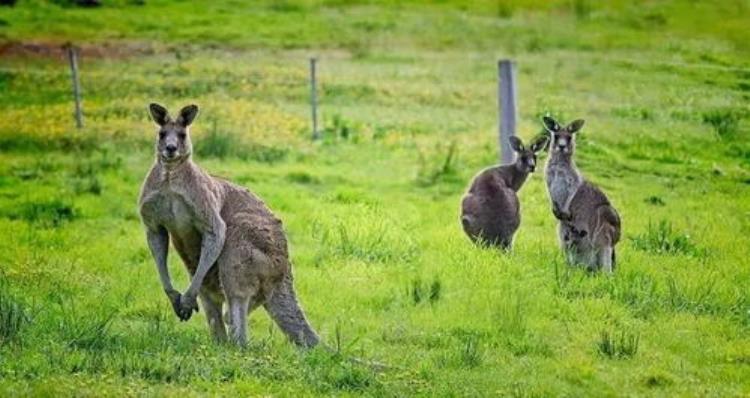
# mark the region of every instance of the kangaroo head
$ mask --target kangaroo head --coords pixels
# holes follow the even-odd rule
[[[534,139],[528,147],[525,147],[521,139],[515,136],[511,136],[509,139],[511,147],[517,154],[516,162],[515,164],[519,171],[528,173],[530,172],[534,172],[536,166],[537,160],[536,154],[543,149],[546,145],[548,138],[545,134]]]
[[[550,133],[551,139],[551,149],[553,153],[572,154],[575,149],[575,133],[581,129],[584,124],[584,120],[578,119],[572,122],[567,127],[562,127],[559,123],[549,116],[545,116],[543,119],[543,123],[546,130]]]
[[[192,152],[192,146],[189,135],[189,127],[199,112],[197,105],[189,105],[181,109],[178,116],[174,121],[168,113],[167,109],[160,105],[152,102],[149,106],[150,113],[154,121],[159,126],[156,146],[157,156],[160,161],[167,164],[177,164],[189,158]]]

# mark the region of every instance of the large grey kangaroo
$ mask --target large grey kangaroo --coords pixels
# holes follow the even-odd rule
[[[548,137],[544,136],[535,139],[528,147],[524,147],[521,139],[515,136],[510,136],[510,146],[516,153],[516,159],[514,163],[488,168],[482,171],[474,178],[470,187],[462,201],[461,221],[464,231],[474,243],[480,241],[505,249],[511,248],[514,234],[518,228],[521,220],[520,209],[517,193],[526,180],[529,174],[535,170],[537,157],[536,153],[543,149],[547,143]]]
[[[165,108],[157,104],[149,104],[150,114],[158,126],[156,145],[156,161],[147,176],[140,195],[140,214],[146,229],[148,245],[154,258],[162,286],[177,316],[186,322],[198,308],[196,298],[200,296],[212,336],[217,341],[228,340],[222,310],[223,303],[228,303],[229,339],[239,345],[245,345],[247,338],[247,314],[262,304],[290,340],[300,346],[309,347],[317,345],[319,338],[308,322],[296,299],[286,239],[281,223],[258,197],[241,187],[208,174],[191,161],[192,147],[188,129],[198,113],[198,107],[194,105],[185,106],[174,120]],[[190,285],[183,295],[173,288],[167,266],[169,238],[192,277]]]
[[[616,262],[615,245],[620,241],[621,223],[619,215],[606,196],[599,188],[585,179],[578,170],[573,159],[576,133],[583,127],[584,121],[579,119],[564,127],[550,117],[543,117],[544,126],[551,136],[550,155],[546,167],[545,176],[554,215],[559,221],[558,231],[560,243],[565,252],[568,262],[572,264],[583,264],[592,270],[602,269],[611,274]]]

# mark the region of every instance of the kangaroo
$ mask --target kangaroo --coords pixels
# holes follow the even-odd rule
[[[517,193],[531,172],[535,171],[536,163],[536,153],[545,147],[548,137],[542,136],[532,142],[527,149],[518,137],[510,136],[510,145],[517,155],[515,162],[511,164],[492,167],[485,169],[474,178],[470,187],[462,202],[462,208],[461,221],[465,232],[473,242],[481,241],[507,250],[512,246],[513,236],[520,224],[520,208]]]
[[[176,314],[181,321],[187,321],[198,308],[196,298],[199,296],[207,318],[210,331],[215,341],[222,342],[228,339],[221,308],[226,301],[228,308],[229,340],[238,345],[245,345],[247,338],[247,314],[262,304],[272,318],[292,342],[302,347],[311,347],[319,344],[319,337],[309,324],[296,298],[286,239],[281,223],[258,197],[247,190],[228,181],[209,175],[191,160],[192,147],[188,128],[199,113],[196,105],[185,106],[173,120],[163,106],[151,103],[149,107],[151,117],[158,126],[156,145],[156,160],[144,182],[139,200],[140,214],[146,230],[147,242],[156,264],[161,284]],[[192,277],[190,284],[184,294],[180,294],[172,285],[167,265],[169,239]]]
[[[575,150],[575,134],[583,127],[584,121],[579,118],[564,128],[551,117],[543,117],[544,128],[551,134],[551,154],[547,162],[545,174],[549,194],[552,204],[553,215],[559,220],[558,235],[561,246],[570,264],[585,264],[591,270],[603,269],[606,273],[612,273],[616,263],[615,246],[620,241],[621,223],[619,215],[606,196],[600,189],[583,177],[576,167],[573,157]]]

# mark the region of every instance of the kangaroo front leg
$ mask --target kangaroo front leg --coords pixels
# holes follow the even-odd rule
[[[161,226],[155,226],[151,227],[147,227],[147,239],[148,245],[156,264],[162,286],[164,291],[168,297],[176,313],[179,306],[180,298],[180,293],[173,288],[167,265],[167,260],[169,240],[169,236],[167,230]]]
[[[560,221],[570,221],[572,217],[571,216],[568,212],[567,210],[564,210],[560,208],[556,202],[553,202],[553,208],[552,210],[554,217]]]
[[[569,221],[572,219],[572,215],[570,213],[570,207],[573,200],[581,184],[580,185],[580,181],[575,187],[575,188],[570,191],[561,207],[555,202],[553,202],[553,213],[558,220],[565,221]]]
[[[188,320],[192,315],[193,311],[198,311],[197,300],[197,296],[206,275],[209,270],[214,264],[222,251],[225,239],[226,231],[226,225],[216,211],[211,217],[210,223],[203,233],[199,263],[189,286],[184,295],[180,297],[178,316],[184,321]]]

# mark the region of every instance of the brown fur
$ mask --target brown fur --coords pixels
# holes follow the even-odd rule
[[[492,167],[484,170],[475,177],[467,193],[462,200],[461,222],[464,230],[471,240],[475,242],[482,242],[508,250],[512,246],[513,237],[521,222],[520,205],[516,194],[536,165],[536,153],[543,148],[546,142],[546,137],[536,140],[526,149],[518,138],[512,137],[511,145],[517,154],[516,161],[512,164]]]
[[[554,215],[560,221],[558,231],[560,242],[569,262],[584,264],[593,270],[603,269],[611,273],[615,265],[615,246],[619,242],[621,233],[621,223],[618,213],[604,193],[592,183],[584,179],[576,167],[573,158],[575,151],[575,134],[584,124],[583,120],[577,120],[564,128],[551,118],[545,116],[544,121],[545,127],[552,136],[550,148],[551,154],[546,167],[546,178]]]
[[[146,229],[149,246],[155,258],[163,287],[180,319],[187,320],[197,308],[196,297],[199,293],[214,339],[222,341],[227,338],[222,311],[223,304],[227,302],[231,340],[240,345],[246,342],[247,313],[263,304],[272,317],[293,342],[303,346],[315,346],[319,338],[309,325],[296,299],[286,240],[281,223],[260,199],[245,189],[228,181],[210,176],[191,161],[191,144],[187,133],[189,125],[197,112],[197,107],[183,109],[180,116],[173,122],[164,108],[152,103],[151,115],[161,128],[157,145],[157,160],[144,182],[139,203],[141,216]],[[190,286],[182,296],[173,288],[166,266],[166,259],[169,237],[192,278]]]

